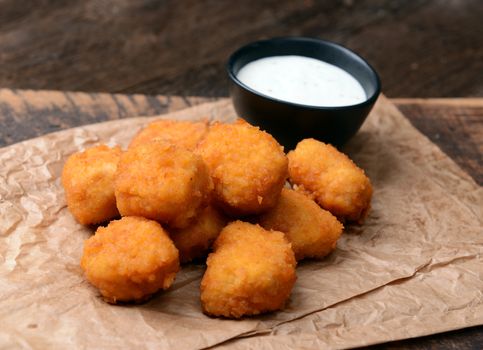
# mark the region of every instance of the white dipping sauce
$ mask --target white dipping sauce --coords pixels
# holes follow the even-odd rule
[[[259,59],[251,62],[242,67],[236,76],[245,85],[267,96],[286,101],[305,105],[330,107],[331,106],[344,106],[357,104],[365,101],[367,97],[360,83],[350,74],[340,68],[317,59],[301,56],[291,55],[287,56],[275,56]]]

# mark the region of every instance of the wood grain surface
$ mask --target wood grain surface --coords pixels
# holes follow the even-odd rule
[[[299,35],[329,39],[347,46],[367,58],[381,75],[384,91],[388,97],[456,97],[483,96],[483,25],[483,1],[479,0],[329,0],[325,1],[305,0],[254,0],[238,1],[112,0],[0,0],[0,87],[23,88],[184,95],[227,96],[224,63],[231,52],[247,42],[276,36]]]
[[[210,98],[194,97],[189,98],[173,96],[123,95],[119,94],[45,91],[0,89],[0,147],[53,132],[77,126],[130,117],[156,115],[174,111],[211,100]]]
[[[213,98],[199,97],[158,96],[71,92],[20,90],[0,89],[0,147],[62,129],[109,120],[140,116],[156,115],[184,108],[196,104],[213,100]],[[416,127],[452,158],[481,185],[483,184],[483,99],[394,99],[393,101]]]
[[[479,185],[483,185],[483,98],[481,99],[396,99],[392,100],[411,122],[417,128],[454,160],[467,172],[472,176]]]

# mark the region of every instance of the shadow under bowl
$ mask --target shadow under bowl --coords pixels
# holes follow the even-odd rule
[[[230,80],[230,92],[236,112],[240,117],[270,133],[282,144],[289,149],[293,148],[300,139],[311,137],[338,146],[344,145],[358,131],[372,108],[380,93],[381,86],[379,78],[376,72],[363,58],[346,48],[331,42],[312,38],[294,37],[277,38],[255,42],[245,45],[233,53],[229,59],[226,67]],[[364,102],[353,105],[334,107],[319,107],[293,103],[267,96],[249,87],[238,80],[237,75],[240,69],[247,64],[261,58],[284,55],[295,55],[315,58],[336,66],[351,74],[361,85],[365,92],[367,98]]]

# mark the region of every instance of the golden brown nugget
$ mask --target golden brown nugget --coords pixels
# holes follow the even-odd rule
[[[298,186],[297,190],[304,192],[313,197],[318,204],[342,220],[355,221],[361,222],[365,217],[369,209],[372,195],[372,187],[369,179],[365,174],[363,170],[358,167],[345,155],[332,146],[313,139],[305,139],[298,143],[296,149],[288,153],[289,165],[289,179],[291,183]]]
[[[305,258],[323,258],[336,248],[337,241],[341,234],[344,226],[329,212],[321,208],[312,200],[306,196],[290,189],[284,188],[277,204],[274,208],[259,217],[259,222],[261,226],[268,230],[274,230],[283,232],[291,243],[296,259],[301,260]]]
[[[211,126],[207,135],[198,147],[198,151],[208,165],[215,187],[215,203],[231,215],[242,215],[259,214],[273,207],[277,201],[288,174],[287,166],[288,162],[282,148],[272,136],[245,122],[239,122],[234,124],[222,124],[218,123]]]
[[[230,224],[224,228],[215,242],[214,247],[214,253],[210,254],[207,260],[207,268],[201,283],[201,299],[203,311],[209,315],[236,318],[277,310],[283,308],[290,295],[296,279],[296,261],[290,245],[282,232],[268,231],[257,225],[237,221]]]
[[[190,150],[194,150],[198,144],[208,131],[208,122],[194,122],[170,120],[159,120],[149,124],[134,137],[130,143],[129,148],[155,140],[162,140],[176,145],[176,146]]]
[[[128,149],[122,156],[119,162],[115,182],[115,194],[119,211],[122,216],[140,216],[159,221],[176,228],[186,227],[200,212],[208,204],[213,186],[206,166],[201,157],[189,151],[164,142],[154,141]]]
[[[226,218],[218,210],[211,206],[207,206],[194,221],[194,222],[187,227],[182,229],[170,229],[170,236],[179,251],[181,263],[186,263],[198,258],[206,257],[211,246],[227,222]]]
[[[105,145],[100,145],[72,155],[67,160],[64,166],[62,174],[62,183],[65,192],[68,208],[78,222],[85,225],[101,223],[119,216],[114,193],[114,178],[118,162],[122,153],[119,147],[110,148]]]
[[[140,217],[124,217],[119,220],[113,221],[106,227],[99,227],[94,235],[85,241],[81,265],[89,282],[98,288],[104,299],[110,303],[135,301],[136,302],[144,301],[159,290],[166,289],[170,287],[179,269],[178,251],[166,232],[157,222]]]

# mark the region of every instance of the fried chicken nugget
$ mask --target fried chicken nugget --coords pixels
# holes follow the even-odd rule
[[[118,162],[122,153],[119,147],[110,148],[104,145],[100,145],[72,155],[68,158],[64,166],[62,174],[62,182],[65,192],[68,208],[78,222],[85,225],[101,223],[119,216],[114,193],[114,178]]]
[[[195,149],[198,144],[208,131],[208,126],[207,122],[194,122],[170,120],[159,120],[149,124],[134,137],[130,143],[129,148],[155,140],[163,140],[167,142],[172,143],[179,147],[192,151]]]
[[[337,241],[341,234],[344,226],[329,212],[321,208],[312,200],[306,196],[290,189],[284,188],[277,204],[274,208],[259,217],[259,222],[261,226],[268,230],[274,230],[283,232],[291,243],[296,259],[301,260],[305,258],[323,258],[335,249]]]
[[[369,209],[372,195],[372,187],[369,179],[365,174],[363,170],[358,167],[344,154],[331,145],[312,139],[305,139],[298,143],[296,149],[288,153],[289,165],[289,179],[291,183],[297,185],[299,190],[312,196],[319,205],[342,220],[355,221],[361,222],[365,217]]]
[[[170,229],[170,236],[179,251],[181,263],[187,263],[197,258],[201,258],[206,256],[213,242],[217,237],[227,222],[226,218],[216,209],[212,206],[208,206],[202,211],[192,224],[185,228],[181,229]]]
[[[223,124],[217,123],[211,126],[206,137],[199,145],[198,150],[208,166],[215,186],[215,195],[214,202],[230,215],[242,215],[259,214],[273,207],[277,201],[288,174],[287,166],[288,162],[282,148],[271,135],[245,122],[240,122],[233,124]]]
[[[139,302],[144,301],[161,289],[166,289],[170,287],[179,269],[178,251],[166,232],[157,222],[140,217],[123,217],[122,219],[113,221],[106,227],[99,227],[94,235],[85,241],[81,265],[89,282],[99,289],[103,297],[107,302],[115,304],[119,301],[126,302],[130,301]]]
[[[115,193],[118,209],[122,216],[141,216],[164,223],[176,228],[186,227],[200,212],[208,204],[213,186],[208,170],[201,157],[189,151],[161,141],[152,141],[129,149],[123,154],[119,162],[115,182]]]
[[[214,253],[210,254],[207,260],[207,268],[201,283],[201,301],[204,312],[209,315],[236,318],[282,309],[289,296],[296,280],[296,261],[290,245],[283,233],[275,231],[268,231],[259,226],[239,221],[235,221],[224,228],[215,242],[214,247]]]

